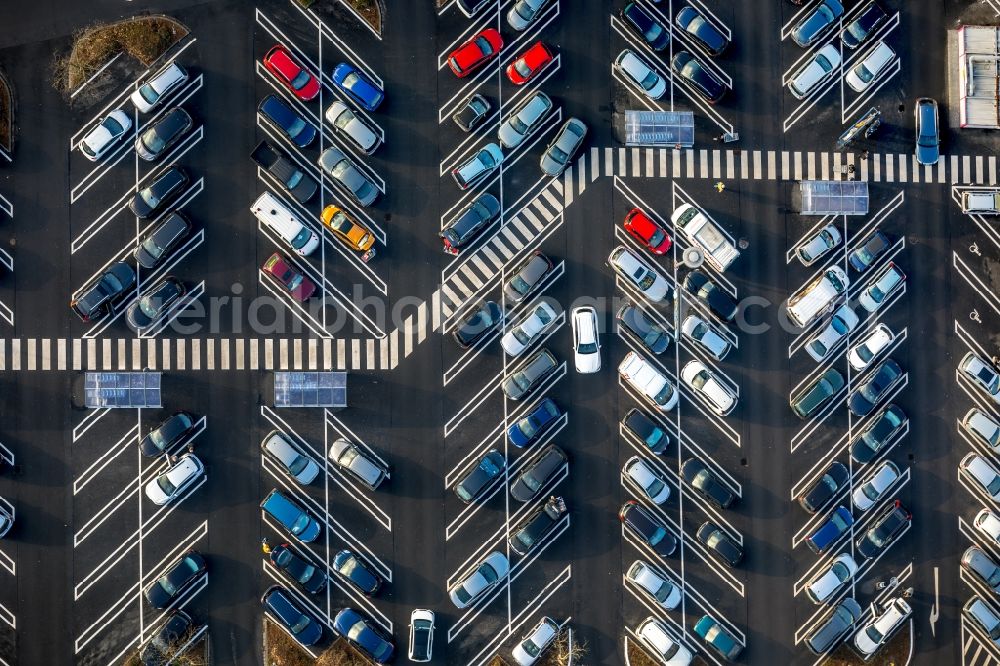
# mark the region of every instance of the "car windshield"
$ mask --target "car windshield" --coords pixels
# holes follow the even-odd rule
[[[561,164],[566,162],[568,158],[568,154],[557,146],[553,145],[549,149],[548,153],[550,158],[557,162]]]
[[[872,501],[876,501],[879,497],[880,493],[879,493],[870,481],[862,486],[861,490],[865,497]]]
[[[359,567],[358,561],[353,557],[347,557],[338,569],[339,572],[345,576],[350,577]]]
[[[120,134],[124,131],[124,127],[115,119],[112,117],[108,117],[102,122],[102,126],[108,130],[114,137]]]
[[[835,562],[831,568],[832,573],[836,576],[838,580],[842,582],[847,580],[850,576],[850,572],[848,568],[841,562]]]
[[[484,458],[480,463],[479,467],[491,477],[495,476],[499,473],[500,469],[490,458]]]
[[[533,492],[538,490],[541,486],[541,479],[536,478],[533,474],[527,473],[522,477],[522,481],[526,487]]]
[[[176,492],[176,488],[165,474],[157,478],[157,484],[161,489],[165,495],[170,496]]]
[[[345,77],[343,81],[343,85],[345,88],[352,89],[359,83],[361,82],[361,78],[359,76],[356,72],[351,72]]]
[[[651,90],[655,86],[659,79],[658,75],[655,72],[649,71],[643,78],[641,82],[642,87],[646,90]]]
[[[840,515],[839,513],[835,513],[831,518],[831,522],[838,530],[838,531],[842,532],[848,528],[848,525]]]
[[[156,153],[162,150],[165,145],[165,141],[154,128],[149,130],[143,134],[142,142],[149,151]]]
[[[863,246],[856,251],[858,256],[864,264],[870,263],[874,256],[867,246]]]
[[[638,287],[643,290],[649,289],[655,283],[655,275],[651,272],[641,268],[634,273],[634,275]]]
[[[863,344],[857,348],[857,353],[860,359],[866,363],[874,357],[874,354],[868,346],[867,344]]]
[[[518,293],[525,294],[531,289],[531,285],[530,285],[519,275],[512,278],[511,285]]]
[[[589,343],[583,343],[579,344],[578,349],[579,353],[584,354],[592,354],[598,351],[597,343],[591,342]]]
[[[531,74],[531,70],[524,61],[519,59],[514,64],[514,68],[519,75],[523,77],[527,77]]]
[[[532,437],[537,433],[539,424],[536,418],[532,416],[530,416],[518,421],[518,429],[527,437]]]
[[[654,428],[650,435],[644,440],[650,447],[654,447],[662,440],[665,435],[664,431],[658,428]]]
[[[159,204],[161,199],[155,192],[154,188],[150,187],[143,190],[139,193],[140,198],[151,208],[156,208]]]
[[[664,603],[668,598],[673,590],[673,586],[667,582],[663,582],[657,590],[654,596],[656,597],[659,602]]]
[[[172,596],[176,594],[177,590],[176,586],[171,582],[168,576],[164,576],[157,581],[161,587],[168,596]]]
[[[514,116],[509,121],[511,126],[517,133],[521,134],[525,134],[528,130],[529,126],[522,121],[518,116]]]
[[[657,228],[649,238],[649,245],[656,247],[660,245],[665,238],[665,233]]]
[[[885,296],[885,294],[878,284],[873,284],[870,288],[869,292],[873,300],[877,302],[881,301]]]
[[[298,250],[304,247],[309,241],[311,239],[312,233],[309,228],[303,226],[303,227],[294,237],[291,242],[292,247]]]
[[[883,635],[873,623],[865,629],[865,633],[867,636],[873,643],[878,644],[882,641]]]
[[[696,389],[702,390],[706,384],[708,380],[707,374],[703,372],[700,372],[694,376],[691,381],[691,385]]]
[[[293,634],[297,634],[304,630],[310,623],[310,619],[306,616],[302,614],[300,614],[298,619],[290,625],[289,629]]]
[[[831,63],[825,56],[821,54],[817,54],[815,60],[816,64],[825,72],[830,72],[833,68]]]
[[[141,86],[139,90],[140,95],[147,103],[152,104],[156,102],[159,97],[159,95],[151,85],[148,83]]]
[[[662,390],[655,396],[654,400],[657,404],[664,405],[668,403],[673,394],[673,389],[670,384],[666,384]]]
[[[657,545],[666,536],[667,532],[665,528],[661,526],[657,526],[655,530],[650,537],[648,541],[650,545]]]
[[[306,122],[301,118],[295,117],[288,125],[286,129],[289,135],[296,136],[304,130],[306,126]]]
[[[299,583],[305,583],[310,580],[316,570],[314,566],[307,564],[302,569],[300,574],[297,579]]]
[[[294,77],[290,83],[291,87],[296,90],[302,89],[310,80],[310,74],[303,69],[299,74]]]
[[[865,83],[869,82],[874,78],[875,74],[862,63],[856,68],[856,72],[860,80]]]
[[[990,494],[995,496],[998,493],[1000,493],[1000,476],[996,476],[993,480],[987,487]]]
[[[664,333],[659,327],[652,327],[646,334],[642,336],[642,340],[647,346],[652,347],[663,337]]]
[[[665,485],[662,481],[656,478],[653,478],[650,483],[646,486],[645,490],[647,494],[651,497],[655,497],[659,495],[662,491]]]
[[[645,38],[650,42],[655,42],[664,31],[663,27],[653,21],[649,26],[643,33]]]
[[[155,259],[159,257],[163,252],[163,248],[157,245],[154,234],[143,240],[142,246],[145,251]]]
[[[540,654],[541,650],[541,646],[537,645],[531,638],[522,642],[521,645],[522,649],[532,657],[536,657]]]
[[[162,304],[162,299],[158,297],[142,297],[140,300],[138,305],[143,314],[152,319],[156,317],[159,311],[159,308]]]
[[[309,526],[310,520],[309,516],[303,512],[296,518],[291,527],[290,530],[293,534],[300,534]]]
[[[524,545],[526,548],[530,548],[536,541],[533,535],[526,529],[522,529],[517,533],[516,537],[517,541]]]

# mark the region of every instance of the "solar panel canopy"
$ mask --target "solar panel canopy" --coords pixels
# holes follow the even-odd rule
[[[868,183],[863,181],[801,181],[793,198],[798,198],[797,207],[801,215],[863,215],[868,213],[869,200],[868,191]],[[793,199],[793,205],[797,204]]]
[[[690,147],[694,145],[694,113],[690,111],[647,111],[625,110],[625,145],[630,146],[673,146]]]
[[[85,377],[85,407],[90,408],[161,408],[161,372],[86,372]]]
[[[328,407],[341,408],[347,406],[347,372],[276,372],[274,376],[274,407]]]

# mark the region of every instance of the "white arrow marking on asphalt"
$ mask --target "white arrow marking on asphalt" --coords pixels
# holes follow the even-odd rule
[[[939,568],[934,566],[934,584],[935,600],[930,613],[929,620],[932,636],[936,636],[935,631],[935,625],[939,615]]]

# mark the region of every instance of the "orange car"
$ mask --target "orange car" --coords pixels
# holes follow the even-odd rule
[[[321,219],[324,225],[328,227],[338,239],[351,249],[360,252],[366,252],[370,250],[375,240],[374,234],[351,218],[345,211],[338,207],[328,204],[321,213]]]

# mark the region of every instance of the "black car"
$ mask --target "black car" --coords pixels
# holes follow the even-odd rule
[[[906,424],[908,420],[903,410],[894,404],[888,404],[876,418],[850,445],[851,456],[854,461],[860,464],[868,463],[885,447]]]
[[[633,534],[653,549],[655,553],[663,557],[671,555],[677,547],[677,540],[662,522],[656,518],[636,500],[632,499],[625,502],[619,512],[619,519]]]
[[[889,249],[892,243],[889,236],[879,230],[875,230],[868,235],[849,255],[848,260],[852,268],[859,272],[863,272],[873,264],[879,256]]]
[[[732,297],[701,271],[695,269],[686,276],[684,284],[686,290],[705,304],[714,315],[728,324],[734,320],[737,312],[737,303]]]
[[[797,498],[801,507],[810,514],[815,514],[820,510],[840,491],[845,487],[850,478],[850,474],[846,466],[834,460],[827,468],[819,479],[805,492]]]
[[[503,472],[506,466],[506,461],[503,455],[496,449],[491,449],[455,487],[455,493],[463,503],[468,504],[479,498]]]
[[[907,526],[913,517],[901,504],[900,500],[895,500],[891,506],[872,523],[870,527],[856,543],[857,551],[866,558],[872,558],[878,555],[894,541]]]
[[[552,497],[544,504],[536,509],[511,531],[509,542],[511,550],[523,556],[528,554],[534,547],[548,536],[556,526],[567,511],[566,503],[560,497]]]
[[[168,276],[148,290],[128,309],[126,316],[127,323],[132,330],[138,333],[154,324],[164,317],[171,307],[186,294],[186,289],[182,282],[173,277]]]
[[[156,161],[165,155],[167,151],[192,129],[194,123],[189,114],[183,108],[175,107],[166,112],[163,116],[140,134],[135,143],[136,153],[143,159],[147,161]]]
[[[344,638],[355,648],[378,664],[386,663],[391,660],[395,649],[390,636],[385,633],[378,625],[355,610],[350,608],[344,608],[337,613],[333,620],[333,630],[340,636]]]
[[[183,639],[187,638],[189,633],[193,633],[194,621],[188,614],[181,610],[174,610],[168,616],[160,630],[142,648],[139,655],[139,660],[143,666],[159,666],[170,663],[172,655],[176,649],[183,646]]]
[[[616,319],[619,323],[620,330],[632,336],[653,354],[660,354],[668,348],[672,338],[669,332],[662,326],[654,322],[634,305],[626,303],[619,310],[616,315]]]
[[[650,452],[660,456],[664,451],[670,442],[668,434],[651,419],[638,409],[632,408],[623,419],[622,424],[648,447]]]
[[[480,231],[499,216],[501,209],[500,203],[492,194],[484,192],[477,197],[456,219],[439,232],[445,251],[452,254],[458,254],[458,251],[476,237]]]
[[[691,6],[686,6],[677,13],[675,20],[677,26],[684,30],[691,39],[713,56],[721,55],[728,46],[729,42],[724,35]]]
[[[711,71],[706,68],[690,53],[686,51],[679,51],[671,61],[671,68],[676,75],[691,84],[702,98],[710,104],[714,104],[723,98],[727,88]]]
[[[848,407],[854,415],[863,417],[871,413],[875,407],[903,378],[904,373],[898,364],[891,358],[882,362],[868,380],[864,382],[852,391],[848,399]]]
[[[705,522],[698,529],[696,534],[697,538],[709,551],[726,565],[731,568],[735,567],[742,561],[744,554],[742,549],[736,541],[716,525],[710,522]]]
[[[187,589],[206,574],[207,564],[202,555],[196,551],[190,550],[181,558],[167,569],[165,573],[151,584],[145,591],[145,597],[152,607],[156,609],[164,609]]]
[[[141,240],[133,255],[138,265],[147,269],[153,269],[163,261],[189,234],[192,228],[190,221],[178,211],[172,211],[164,219]]]
[[[735,499],[734,493],[726,486],[719,481],[714,472],[698,458],[690,458],[682,464],[682,475],[689,484],[712,504],[718,508],[723,509],[729,508]]]
[[[157,457],[169,451],[184,440],[195,428],[197,419],[190,413],[183,411],[177,411],[148,433],[140,442],[140,453],[147,457]]]
[[[327,584],[327,576],[323,570],[309,563],[294,551],[288,543],[284,543],[270,549],[269,558],[273,565],[282,570],[305,590],[312,594],[316,594],[324,590]]]
[[[114,305],[136,282],[136,274],[132,267],[123,262],[117,262],[109,267],[97,280],[85,287],[71,302],[71,307],[80,319],[85,322],[95,321],[111,313]]]
[[[875,0],[872,0],[866,4],[853,21],[846,26],[841,33],[841,39],[845,47],[855,49],[859,46],[883,23],[887,20],[888,16]]]
[[[793,41],[798,45],[805,48],[817,41],[837,20],[844,13],[844,9],[839,0],[822,0],[799,21],[790,33]]]
[[[337,553],[333,560],[333,570],[354,587],[367,596],[376,595],[382,584],[382,578],[368,566],[363,560],[350,550],[345,549]]]
[[[503,311],[495,301],[486,301],[470,312],[460,321],[453,332],[453,338],[462,348],[468,348],[497,327],[503,319]]]
[[[149,185],[135,194],[128,206],[136,217],[143,219],[153,217],[165,208],[188,184],[190,180],[186,172],[178,166],[171,166],[155,177]]]
[[[640,5],[635,2],[628,2],[620,12],[620,16],[624,24],[639,36],[655,51],[661,51],[666,48],[670,40],[669,30]]]
[[[264,98],[258,106],[258,112],[265,121],[279,132],[291,140],[293,144],[301,148],[307,147],[316,139],[317,129],[312,125],[280,98],[272,94]]]
[[[525,467],[516,478],[512,481],[510,489],[511,496],[517,501],[526,502],[534,498],[538,493],[548,482],[567,463],[567,456],[559,447],[552,445],[543,450],[533,462]]]
[[[306,647],[317,644],[323,637],[323,625],[306,609],[302,608],[290,591],[278,585],[269,587],[260,600],[267,615],[286,629],[298,643]]]
[[[471,132],[485,120],[491,109],[491,105],[488,99],[479,93],[475,93],[465,100],[461,108],[453,115],[453,119],[457,126],[465,132]]]

